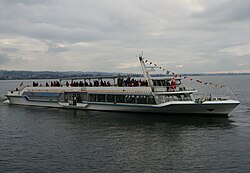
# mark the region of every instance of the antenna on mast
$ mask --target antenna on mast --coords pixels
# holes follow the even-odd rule
[[[143,52],[142,50],[140,54],[139,52],[139,59],[141,60],[143,56]]]

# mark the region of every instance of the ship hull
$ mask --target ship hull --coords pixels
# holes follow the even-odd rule
[[[218,101],[208,101],[201,103],[196,103],[192,101],[177,101],[169,102],[157,105],[143,105],[135,104],[115,103],[93,102],[79,103],[72,105],[68,103],[64,102],[56,101],[34,100],[30,100],[24,96],[7,96],[10,104],[17,105],[33,106],[46,107],[61,108],[76,109],[89,110],[108,111],[125,112],[156,113],[170,115],[201,115],[222,116],[226,116],[240,103],[234,100]]]

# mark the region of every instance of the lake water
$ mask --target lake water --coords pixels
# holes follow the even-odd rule
[[[225,84],[229,86],[241,103],[230,115],[230,117],[218,118],[204,117],[166,116],[154,114],[149,115],[126,113],[116,113],[96,111],[68,110],[63,109],[17,106],[0,103],[0,172],[143,172],[147,173],[154,172],[249,172],[250,168],[250,76],[207,76],[198,78],[204,81]],[[2,99],[8,88],[15,88],[21,81],[0,81],[0,95]]]

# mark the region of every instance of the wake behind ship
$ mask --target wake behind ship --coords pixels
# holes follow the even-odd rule
[[[198,90],[188,90],[182,83],[182,77],[178,76],[156,78],[152,78],[148,70],[150,67],[146,66],[147,60],[143,59],[140,55],[139,59],[142,69],[144,79],[136,79],[129,77],[115,76],[107,77],[88,77],[71,79],[71,85],[67,80],[64,82],[60,81],[49,84],[48,83],[44,86],[33,83],[33,86],[22,86],[14,90],[9,90],[6,96],[10,104],[36,106],[77,109],[90,110],[110,111],[129,112],[159,113],[169,115],[183,114],[184,115],[199,115],[224,116],[229,114],[240,102],[236,99],[232,99],[217,97],[210,95],[198,98],[194,98],[193,95]]]

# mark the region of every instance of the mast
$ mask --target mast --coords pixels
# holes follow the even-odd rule
[[[144,77],[147,81],[149,86],[151,87],[152,91],[153,93],[154,91],[154,89],[153,82],[150,75],[148,70],[147,69],[141,54],[139,54],[139,59],[142,69]]]

